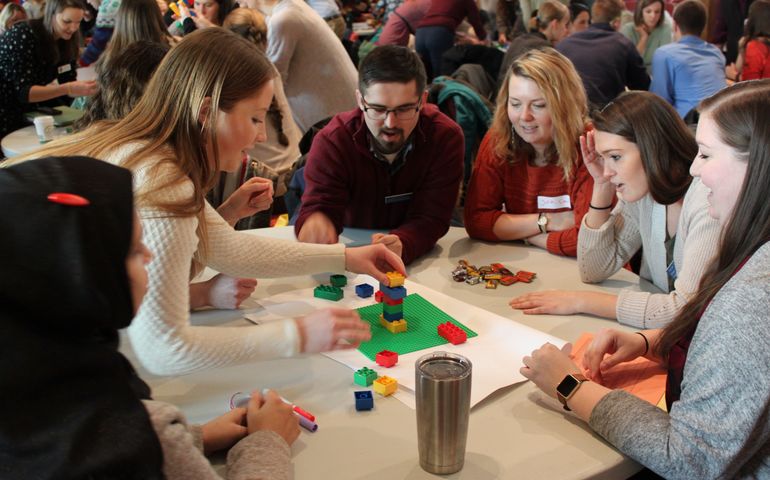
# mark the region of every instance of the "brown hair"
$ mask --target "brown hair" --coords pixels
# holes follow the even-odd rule
[[[532,18],[530,26],[538,31],[542,31],[546,29],[551,22],[555,20],[559,22],[570,15],[570,11],[566,6],[559,2],[550,0],[546,0],[537,10],[537,15]]]
[[[636,26],[640,26],[644,24],[643,13],[643,9],[644,9],[655,3],[660,3],[661,7],[661,14],[658,21],[654,27],[657,28],[663,23],[665,15],[665,4],[663,0],[641,0],[637,2],[634,13],[634,23]]]
[[[767,200],[767,192],[770,187],[770,117],[766,114],[770,107],[770,80],[736,83],[705,100],[699,108],[702,116],[707,116],[715,122],[721,141],[732,148],[741,160],[747,162],[747,169],[741,190],[730,218],[724,227],[720,244],[719,252],[703,275],[697,292],[676,317],[664,330],[655,347],[655,353],[666,361],[673,346],[696,326],[702,314],[719,290],[732,278],[739,266],[770,238],[770,204]]]
[[[610,23],[620,17],[625,7],[622,0],[595,0],[591,10],[592,23]]]
[[[260,12],[256,10],[247,8],[239,8],[232,11],[226,18],[222,26],[227,28],[245,38],[251,41],[264,51],[267,49],[267,25],[265,21],[265,16]]]
[[[21,160],[51,156],[82,155],[103,158],[122,146],[141,141],[141,147],[121,165],[132,170],[144,167],[147,157],[163,155],[161,159],[149,166],[149,176],[156,177],[164,165],[173,165],[180,175],[170,178],[166,175],[154,185],[137,185],[136,206],[158,209],[172,216],[197,216],[199,220],[198,232],[201,260],[205,259],[207,240],[204,212],[204,195],[215,183],[219,166],[216,126],[220,111],[229,111],[240,101],[252,96],[274,77],[274,68],[264,54],[253,44],[222,28],[212,27],[193,32],[169,52],[150,81],[144,94],[129,115],[117,122],[111,121],[100,122],[85,131],[56,141],[24,157],[15,157]],[[194,188],[192,196],[173,201],[165,198],[166,188],[191,181]],[[208,101],[210,106],[202,123],[200,118]],[[207,158],[206,145],[210,145],[214,158]]]
[[[745,29],[745,34],[746,40],[744,43],[744,50],[746,44],[750,41],[764,36],[766,44],[770,38],[770,2],[762,0],[756,1],[749,7]]]
[[[528,161],[535,157],[534,148],[514,132],[507,112],[509,100],[509,83],[512,76],[527,78],[535,82],[545,99],[547,109],[552,118],[553,128],[553,144],[545,151],[546,160],[562,167],[565,179],[570,179],[579,157],[577,146],[579,138],[585,131],[587,120],[587,101],[583,84],[572,63],[553,48],[544,47],[531,50],[515,59],[507,73],[497,96],[497,104],[491,129],[494,135],[494,152],[500,159],[504,159],[511,163],[522,160]]]
[[[45,4],[45,11],[42,19],[37,19],[29,20],[29,25],[37,35],[44,38],[44,44],[55,45],[55,48],[51,48],[45,45],[38,49],[37,53],[42,54],[47,62],[53,64],[75,61],[78,57],[81,38],[79,30],[74,33],[69,40],[60,39],[56,40],[54,29],[55,15],[61,13],[68,8],[79,9],[85,11],[86,7],[82,0],[48,0]]]
[[[132,43],[142,40],[170,45],[172,40],[166,28],[163,17],[156,0],[124,0],[120,4],[115,17],[115,27],[111,38],[106,50],[99,60],[101,62],[109,61],[110,57],[123,51]]]
[[[129,114],[143,94],[149,81],[170,47],[166,44],[148,41],[138,41],[129,45],[123,50],[111,56],[108,61],[100,61],[96,63],[97,83],[99,87],[96,94],[89,100],[84,114],[74,125],[76,131],[81,130],[100,120],[120,120]]]
[[[697,144],[691,132],[673,107],[656,95],[646,91],[629,91],[621,94],[603,109],[592,114],[593,125],[596,130],[621,136],[626,140],[638,146],[650,193],[658,204],[669,205],[683,198],[692,180],[689,171],[690,165],[698,150]]]
[[[706,8],[700,0],[687,0],[677,5],[674,10],[673,17],[674,21],[683,35],[691,35],[700,36],[707,23],[707,15]]]

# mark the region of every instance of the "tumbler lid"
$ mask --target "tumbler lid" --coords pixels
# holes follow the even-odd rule
[[[462,379],[470,375],[472,368],[471,362],[465,357],[452,353],[439,351],[424,355],[417,360],[416,364],[416,368],[420,375],[438,381],[457,380]]]

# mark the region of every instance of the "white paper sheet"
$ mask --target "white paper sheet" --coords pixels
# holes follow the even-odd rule
[[[416,360],[424,354],[435,351],[448,351],[465,356],[473,363],[471,405],[475,405],[498,389],[526,380],[519,372],[522,358],[548,341],[561,348],[565,341],[463,302],[421,285],[407,280],[405,286],[409,294],[418,293],[442,310],[477,333],[479,335],[458,346],[447,344],[398,356],[398,364],[390,368],[381,367],[356,350],[342,350],[325,353],[326,356],[356,370],[366,366],[399,381],[399,389],[394,396],[411,408],[415,408],[414,390],[415,386],[414,367]],[[245,315],[250,321],[260,323],[290,316],[301,316],[319,308],[334,306],[357,308],[373,304],[374,298],[361,299],[355,295],[355,284],[368,283],[377,289],[378,282],[369,276],[348,274],[348,284],[345,288],[345,297],[339,302],[331,302],[313,297],[312,289],[304,289],[273,296],[259,302],[263,310]]]

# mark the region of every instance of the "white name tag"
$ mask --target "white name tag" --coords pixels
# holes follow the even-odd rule
[[[539,196],[537,197],[538,209],[543,210],[571,209],[571,204],[569,195],[560,195],[562,196],[551,197]]]
[[[68,72],[72,70],[72,68],[71,64],[66,64],[59,66],[57,70],[58,70],[58,74],[60,74]]]

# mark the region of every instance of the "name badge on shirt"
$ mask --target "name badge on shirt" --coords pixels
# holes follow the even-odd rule
[[[571,203],[569,195],[562,195],[554,197],[539,196],[537,197],[538,209],[543,210],[571,209]]]
[[[677,278],[677,273],[675,263],[672,261],[670,265],[668,266],[666,271],[669,277],[674,282]]]
[[[406,193],[388,196],[385,197],[385,204],[390,204],[406,202],[411,200],[414,193],[410,192]]]
[[[70,63],[59,66],[60,67],[57,68],[58,74],[62,74],[68,72],[72,70],[72,67]]]

